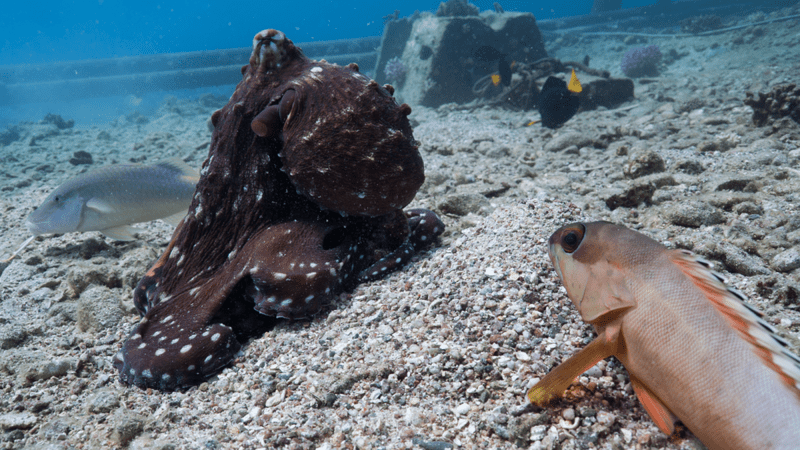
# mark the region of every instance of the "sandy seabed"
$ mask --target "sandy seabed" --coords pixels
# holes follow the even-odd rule
[[[614,359],[598,364],[577,380],[562,399],[546,410],[519,414],[526,388],[595,337],[592,329],[581,321],[550,264],[544,242],[556,228],[571,220],[604,219],[627,225],[673,247],[688,248],[704,256],[772,322],[797,353],[800,334],[800,125],[786,118],[757,128],[744,101],[746,91],[763,92],[780,83],[797,82],[800,71],[800,22],[790,21],[698,38],[634,38],[565,34],[547,49],[561,60],[580,60],[591,54],[592,67],[607,68],[618,77],[621,55],[632,46],[654,43],[676,54],[658,77],[636,80],[636,98],[614,109],[581,112],[558,131],[525,124],[539,114],[446,105],[436,109],[416,107],[411,118],[426,166],[427,180],[410,207],[427,207],[439,213],[448,228],[439,246],[420,254],[406,269],[342,295],[312,320],[282,323],[245,347],[234,365],[201,385],[181,392],[159,392],[120,385],[111,360],[138,319],[131,301],[131,289],[170,239],[172,228],[159,221],[143,225],[138,241],[120,244],[95,233],[40,237],[18,258],[0,267],[0,449],[122,448],[155,449],[289,448],[294,449],[375,448],[688,449],[702,447],[687,431],[670,439],[656,428],[634,396],[626,371]],[[210,136],[205,120],[227,100],[207,95],[197,100],[166,99],[155,115],[121,117],[104,127],[59,129],[54,123],[20,123],[21,139],[0,148],[0,225],[5,255],[28,236],[22,221],[54,187],[90,168],[113,163],[180,157],[197,168],[207,156]],[[70,164],[76,150],[92,154],[92,165]],[[775,17],[800,13],[797,7],[773,13]],[[741,23],[766,19],[755,14]]]

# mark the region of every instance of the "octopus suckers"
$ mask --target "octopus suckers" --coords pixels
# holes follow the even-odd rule
[[[192,349],[192,345],[191,344],[187,344],[180,349],[180,353],[185,353],[191,350]]]
[[[140,349],[144,349],[147,345],[147,344],[143,342],[136,348]]]
[[[212,342],[216,342],[221,336],[221,334],[220,333],[216,333],[210,337]]]
[[[161,348],[159,349],[157,349],[155,353],[156,356],[159,356],[165,353],[166,351],[165,349]]]

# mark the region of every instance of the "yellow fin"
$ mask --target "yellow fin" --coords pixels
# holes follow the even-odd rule
[[[495,74],[491,75],[492,82],[494,86],[498,86],[501,80],[501,76],[498,74]]]
[[[603,337],[598,337],[571,357],[553,369],[540,381],[528,391],[527,397],[530,402],[538,406],[543,406],[560,397],[575,379],[600,361],[612,355],[617,342],[607,342]]]
[[[579,80],[578,79],[574,70],[573,68],[572,70],[570,80],[568,84],[568,90],[574,93],[578,93],[582,92],[582,87]]]
[[[528,122],[526,126],[530,126],[540,122],[542,120],[535,120]]]
[[[653,421],[661,431],[668,435],[672,435],[675,429],[675,425],[676,418],[668,408],[645,386],[637,379],[632,376],[630,376],[631,384],[638,398]]]

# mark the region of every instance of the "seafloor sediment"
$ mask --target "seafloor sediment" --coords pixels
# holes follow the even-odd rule
[[[787,118],[756,127],[744,102],[746,91],[764,92],[781,83],[799,81],[800,22],[790,21],[698,38],[644,38],[563,34],[547,51],[564,60],[579,60],[590,54],[593,67],[608,68],[619,77],[619,59],[631,45],[658,44],[664,54],[676,50],[658,77],[636,80],[636,99],[615,109],[581,112],[558,130],[525,125],[538,114],[445,105],[437,109],[415,108],[412,117],[428,177],[412,206],[434,209],[449,226],[441,246],[420,255],[404,270],[355,289],[310,321],[284,322],[245,348],[235,364],[204,384],[182,392],[159,392],[120,385],[111,361],[136,320],[130,290],[170,239],[171,229],[161,222],[145,224],[136,242],[119,243],[92,232],[39,238],[0,274],[0,449],[39,448],[295,448],[299,449],[372,448],[506,448],[563,449],[696,448],[689,432],[670,440],[656,428],[634,396],[627,373],[614,359],[597,365],[577,380],[563,399],[545,411],[516,415],[527,387],[594,337],[567,297],[547,257],[545,241],[560,224],[580,219],[604,219],[627,225],[673,247],[688,248],[706,257],[775,325],[798,353],[800,332],[800,125]],[[91,167],[134,160],[151,162],[177,156],[198,167],[207,154],[210,136],[205,120],[226,100],[207,96],[195,101],[168,99],[152,117],[129,115],[100,128],[59,128],[53,123],[19,123],[20,139],[0,148],[0,227],[4,254],[28,236],[22,221],[55,186]],[[92,165],[69,163],[77,150],[91,153]],[[800,13],[796,7],[772,13],[776,16]],[[765,17],[745,17],[741,23],[758,21]]]

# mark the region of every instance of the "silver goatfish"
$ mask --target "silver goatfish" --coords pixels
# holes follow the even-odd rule
[[[158,219],[177,225],[187,212],[200,174],[179,159],[170,159],[152,165],[122,164],[106,166],[86,173],[64,183],[49,195],[45,200],[26,220],[27,229],[34,235],[74,232],[99,231],[110,238],[125,241],[134,240],[132,233],[138,230],[128,225]]]

